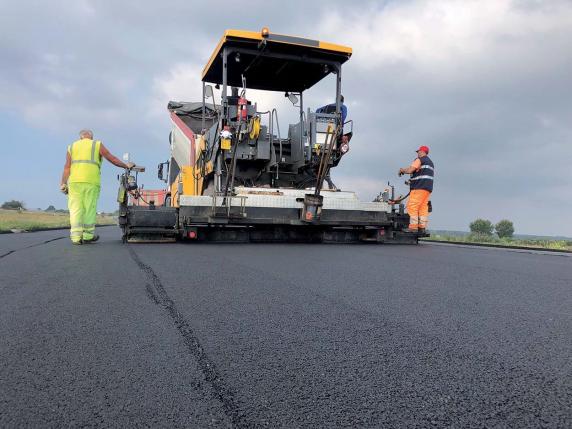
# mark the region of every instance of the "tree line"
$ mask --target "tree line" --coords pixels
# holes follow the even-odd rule
[[[15,210],[24,211],[26,210],[25,203],[22,201],[15,200],[11,200],[3,203],[0,207],[1,209],[10,210]],[[42,211],[48,213],[69,213],[69,210],[65,209],[55,209],[54,205],[50,205],[45,209],[43,210],[39,208],[35,211]],[[117,216],[119,212],[117,211],[107,213],[103,212],[98,212],[98,214],[106,215],[111,216]]]
[[[3,203],[1,207],[2,209],[13,210],[25,210],[25,206],[23,201],[11,200],[12,201],[7,201]]]
[[[493,225],[493,223],[489,220],[480,218],[470,223],[469,227],[472,234],[488,237],[492,237],[495,232],[499,238],[512,238],[515,232],[513,223],[510,220],[504,219]]]

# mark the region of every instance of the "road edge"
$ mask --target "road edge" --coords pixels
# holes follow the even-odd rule
[[[494,244],[480,243],[471,243],[459,242],[425,239],[419,241],[421,242],[440,243],[444,244],[462,246],[482,247],[489,248],[493,248],[515,250],[522,250],[542,252],[564,253],[568,254],[572,254],[572,251],[566,250],[562,250],[546,248],[531,247],[519,246],[510,246]]]
[[[47,231],[69,230],[70,226],[65,226],[67,227],[51,227],[41,228],[30,230],[16,230],[0,231],[0,235],[3,234],[8,234],[27,233],[25,234],[31,233]],[[117,226],[117,224],[96,224],[95,226],[99,228],[104,227]]]

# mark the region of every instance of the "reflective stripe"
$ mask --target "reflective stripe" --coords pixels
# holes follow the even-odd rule
[[[411,177],[410,182],[410,188],[413,192],[413,190],[424,190],[432,193],[433,188],[434,178],[434,166],[432,160],[427,156],[425,156],[417,159],[421,162],[419,169],[414,172]]]
[[[99,165],[99,163],[95,161],[89,160],[72,160],[72,164],[75,163],[79,163],[92,164]]]
[[[100,184],[100,178],[101,158],[98,153],[101,142],[99,140],[91,139],[81,139],[74,142],[70,146],[71,164],[69,183],[85,183]]]

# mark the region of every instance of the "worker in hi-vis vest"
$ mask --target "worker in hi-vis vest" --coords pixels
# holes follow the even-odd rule
[[[434,176],[434,164],[428,156],[429,150],[428,146],[420,146],[417,151],[417,157],[409,167],[400,168],[399,175],[407,174],[411,174],[410,182],[410,193],[407,207],[407,211],[410,217],[409,232],[417,232],[424,233],[428,225],[429,207],[430,196],[433,190]]]
[[[81,130],[79,139],[68,146],[65,164],[61,181],[60,189],[63,193],[68,195],[68,206],[70,214],[70,237],[73,244],[80,244],[98,241],[99,237],[95,232],[97,202],[100,191],[100,170],[103,157],[116,166],[122,168],[132,168],[135,164],[123,162],[111,154],[100,141],[94,139],[92,131],[88,130]]]

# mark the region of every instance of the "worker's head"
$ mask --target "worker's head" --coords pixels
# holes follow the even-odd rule
[[[429,147],[427,146],[420,146],[416,151],[419,157],[427,156],[429,153]]]
[[[93,139],[93,133],[92,131],[87,129],[84,129],[79,132],[79,135],[81,139],[87,138],[88,139]]]

